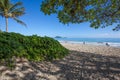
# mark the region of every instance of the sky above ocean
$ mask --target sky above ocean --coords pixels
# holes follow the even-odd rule
[[[59,22],[59,21],[56,14],[50,15],[51,16],[45,15],[44,14],[44,13],[40,11],[40,5],[42,0],[12,0],[10,1],[15,2],[19,1],[23,2],[23,6],[25,7],[25,13],[26,13],[25,15],[20,17],[20,19],[26,23],[27,25],[27,27],[25,27],[15,22],[14,20],[10,19],[9,18],[8,29],[9,32],[13,32],[20,33],[26,35],[31,35],[36,34],[40,36],[47,36],[52,37],[59,36],[68,37],[81,38],[79,37],[86,38],[92,38],[90,37],[95,38],[120,38],[120,31],[112,31],[113,27],[114,29],[114,25],[112,26],[108,26],[110,27],[96,29],[92,28],[90,28],[90,24],[89,22],[85,22],[80,24],[71,24],[65,25]],[[3,31],[5,31],[5,19],[1,17],[0,18],[0,29]]]

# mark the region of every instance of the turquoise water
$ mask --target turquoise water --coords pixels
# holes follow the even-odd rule
[[[105,45],[107,43],[112,46],[120,47],[120,38],[55,38],[56,40],[61,41],[67,41],[75,43],[81,43],[85,42],[87,44],[92,44],[101,45]]]
[[[55,38],[56,40],[63,41],[70,41],[81,42],[85,42],[83,41],[88,42],[109,42],[116,43],[120,43],[120,38]]]

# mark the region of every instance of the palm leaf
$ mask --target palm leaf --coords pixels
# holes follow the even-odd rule
[[[21,23],[19,24],[26,26],[24,27],[28,26],[23,22],[15,17],[16,18],[12,18],[18,23]]]
[[[22,6],[22,2],[17,2],[16,4],[12,5],[10,9],[8,10],[12,12],[13,11],[17,8],[21,6]]]
[[[14,16],[15,17],[21,16],[21,15],[25,14],[24,11],[24,7],[20,7],[22,8],[18,8],[13,11],[9,11],[10,14],[11,12]]]
[[[24,11],[26,9],[23,7],[19,7],[21,8],[16,8],[13,10],[9,10],[9,13],[16,11]]]
[[[26,13],[23,12],[21,11],[18,12],[14,12],[10,13],[13,15],[10,16],[11,18],[18,17]]]
[[[5,6],[4,1],[5,0],[0,0],[0,8],[4,9]]]
[[[9,0],[3,0],[4,3],[4,7],[5,5],[8,9],[10,3]]]
[[[3,17],[4,12],[3,11],[0,7],[0,15]]]

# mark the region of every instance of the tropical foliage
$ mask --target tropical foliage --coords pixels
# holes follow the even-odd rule
[[[0,0],[0,16],[5,17],[6,25],[6,31],[8,31],[8,18],[12,18],[13,19],[19,23],[26,26],[26,24],[20,20],[19,21],[18,17],[23,15],[24,14],[24,10],[25,10],[23,6],[22,8],[22,3],[20,2],[18,2],[14,4],[11,3],[10,0]]]
[[[120,28],[120,1],[118,0],[43,0],[41,6],[41,11],[45,13],[46,14],[50,15],[51,14],[57,14],[58,17],[60,22],[65,23],[63,24],[75,23],[90,22],[91,24],[90,26],[97,29],[97,28],[101,27],[103,28],[111,25],[116,24],[114,29],[112,30],[119,30]]]
[[[9,62],[13,57],[20,58],[25,58],[31,61],[38,61],[45,60],[49,61],[51,60],[63,58],[64,56],[68,54],[68,50],[61,45],[58,41],[48,37],[40,37],[36,35],[30,36],[26,36],[16,33],[10,33],[4,32],[0,32],[0,61],[4,61],[8,62],[6,60],[10,59]]]

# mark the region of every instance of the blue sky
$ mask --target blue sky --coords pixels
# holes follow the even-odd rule
[[[14,2],[16,1],[20,1],[23,2],[23,6],[24,6],[26,10],[25,13],[26,13],[25,15],[20,17],[20,20],[24,21],[27,25],[27,27],[25,27],[15,22],[14,20],[10,19],[9,18],[8,30],[9,32],[13,32],[20,33],[26,35],[31,35],[36,34],[40,36],[46,36],[53,37],[57,36],[70,37],[83,37],[81,38],[86,37],[84,38],[88,37],[92,37],[99,38],[103,37],[104,39],[104,37],[111,38],[120,38],[120,31],[114,32],[116,31],[112,31],[112,28],[114,27],[110,26],[105,28],[94,29],[89,27],[90,26],[89,22],[87,22],[79,24],[73,24],[65,25],[61,23],[59,23],[59,20],[58,20],[56,15],[54,14],[50,16],[46,15],[44,15],[44,13],[40,11],[40,8],[41,0],[10,0]],[[5,19],[1,17],[0,18],[0,29],[3,31],[5,31]]]

